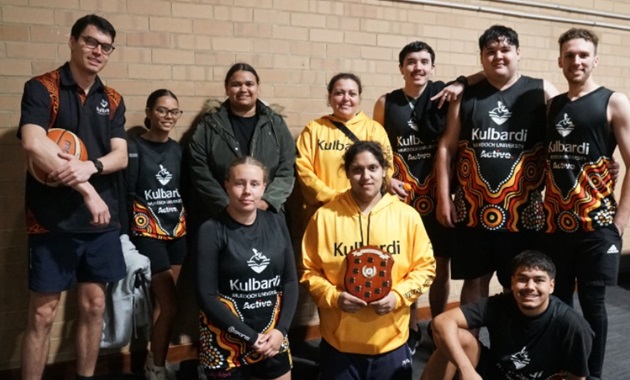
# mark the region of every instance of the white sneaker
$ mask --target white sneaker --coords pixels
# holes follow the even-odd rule
[[[153,359],[153,353],[149,352],[146,360],[144,369],[145,373],[145,380],[176,380],[175,373],[166,365],[162,367],[156,366]]]

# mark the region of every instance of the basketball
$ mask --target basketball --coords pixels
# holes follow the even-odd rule
[[[88,159],[88,152],[82,140],[74,133],[68,130],[57,128],[51,128],[46,135],[59,146],[63,152],[73,155],[80,160],[85,161]],[[29,158],[28,161],[28,170],[33,177],[40,183],[53,187],[57,187],[60,183],[58,182],[47,181],[48,173],[45,172],[40,168]]]

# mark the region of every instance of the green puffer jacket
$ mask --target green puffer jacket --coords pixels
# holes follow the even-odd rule
[[[243,155],[228,118],[227,100],[219,106],[209,110],[199,121],[188,148],[192,185],[205,210],[197,210],[209,217],[215,217],[228,203],[228,199],[224,186],[227,170],[232,161]],[[263,198],[275,212],[281,211],[286,200],[292,190],[295,178],[294,165],[296,154],[295,143],[283,118],[258,99],[257,108],[258,122],[251,140],[250,155],[264,164],[269,171],[266,190]]]

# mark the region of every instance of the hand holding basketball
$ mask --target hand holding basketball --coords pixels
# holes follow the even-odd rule
[[[73,186],[79,183],[87,181],[96,171],[94,164],[90,161],[82,161],[73,155],[68,153],[61,152],[57,156],[67,161],[64,165],[51,172],[49,175],[49,179],[57,182],[60,182],[67,186]]]
[[[75,168],[79,166],[85,167],[80,171],[95,170],[89,166],[89,162],[83,165],[76,165],[80,162],[88,160],[88,153],[84,144],[78,136],[71,131],[59,128],[51,128],[47,133],[47,137],[53,141],[60,148],[61,152],[58,156],[70,162],[74,158],[75,163],[71,164]],[[77,174],[78,169],[71,169],[75,174],[66,174],[62,177],[67,179],[64,181],[59,178],[62,171],[68,170],[67,164],[50,173],[46,172],[41,168],[29,156],[28,165],[28,171],[35,179],[41,183],[52,187],[56,187],[62,183],[66,185],[71,186],[81,181],[79,179],[86,180],[84,174]],[[73,179],[78,181],[74,183]]]

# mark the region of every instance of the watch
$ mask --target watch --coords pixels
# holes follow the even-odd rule
[[[456,83],[458,83],[462,84],[464,88],[467,88],[468,86],[468,81],[466,76],[462,75],[459,75],[455,80]]]
[[[97,171],[95,174],[96,175],[100,175],[103,171],[103,166],[102,162],[98,159],[95,159],[90,161],[94,162],[93,163]]]

